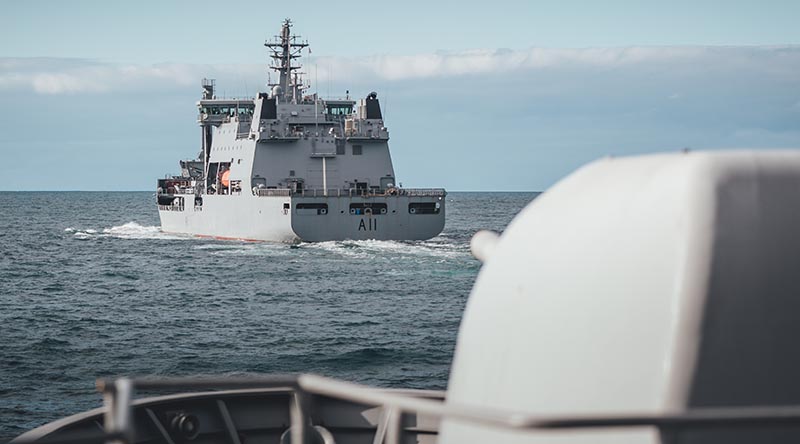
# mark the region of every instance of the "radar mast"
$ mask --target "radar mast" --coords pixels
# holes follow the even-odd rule
[[[298,76],[303,73],[293,71],[300,69],[301,65],[293,65],[292,60],[301,57],[302,50],[309,45],[307,41],[298,41],[301,36],[291,35],[290,29],[292,25],[291,20],[287,18],[284,21],[280,35],[274,37],[272,41],[266,41],[264,45],[273,53],[270,56],[273,60],[270,68],[280,73],[279,83],[269,83],[268,86],[272,87],[279,86],[283,91],[284,96],[282,101],[297,103],[302,97],[304,86]]]

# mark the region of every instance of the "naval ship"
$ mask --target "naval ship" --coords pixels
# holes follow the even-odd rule
[[[383,240],[424,240],[438,235],[445,225],[445,189],[409,189],[398,186],[388,145],[389,137],[377,93],[371,92],[357,102],[348,95],[340,99],[322,99],[316,94],[306,94],[308,87],[303,82],[299,60],[308,43],[291,32],[292,22],[286,19],[279,35],[265,42],[272,60],[270,68],[278,73],[278,83],[267,83],[270,91],[245,100],[218,98],[215,94],[215,80],[202,79],[203,95],[197,104],[202,147],[197,159],[180,161],[181,174],[157,180],[157,201],[162,231],[225,239],[256,240],[286,242],[374,239]]]

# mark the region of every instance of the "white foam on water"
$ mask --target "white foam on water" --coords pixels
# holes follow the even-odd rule
[[[232,248],[230,247],[232,246],[221,243],[216,243],[212,244],[203,244],[194,246],[193,249],[198,250],[227,250]]]
[[[301,244],[303,248],[310,248],[336,254],[347,257],[356,258],[364,258],[369,256],[368,252],[358,250],[357,246],[349,245],[348,242],[336,241],[328,241],[324,242],[308,243]]]
[[[228,240],[221,240],[214,243],[207,243],[199,245],[193,247],[193,249],[207,251],[212,255],[219,256],[219,255],[250,256],[265,256],[290,255],[290,246],[284,243],[266,242],[260,242]]]
[[[191,239],[191,237],[174,234],[163,233],[159,226],[144,226],[134,222],[129,222],[122,225],[106,228],[99,230],[91,228],[81,229],[70,227],[63,230],[68,233],[73,233],[73,236],[78,239],[103,238],[111,237],[123,239]]]
[[[376,256],[423,256],[434,257],[446,260],[469,256],[468,246],[433,241],[411,242],[376,240],[348,240],[344,241],[332,241],[300,244],[301,248],[327,252],[350,258],[368,258]],[[121,225],[103,229],[99,231],[91,228],[83,229],[69,227],[63,230],[78,239],[89,239],[95,237],[112,237],[122,239],[184,240],[189,239],[201,240],[193,236],[161,232],[160,226],[146,226],[132,221]],[[244,255],[257,256],[296,255],[288,244],[267,242],[247,242],[231,240],[216,241],[209,243],[207,239],[203,239],[201,244],[191,247],[197,250],[206,250],[213,255]]]
[[[447,259],[454,258],[463,255],[463,252],[457,250],[455,245],[424,242],[409,242],[367,240],[369,241],[356,241],[361,246],[371,251],[393,254],[419,256],[417,255],[436,257]]]
[[[113,237],[128,239],[189,239],[192,237],[166,233],[162,232],[159,226],[144,226],[134,222],[128,222],[123,225],[102,229],[102,235]]]
[[[446,258],[454,258],[464,256],[472,257],[469,247],[469,243],[461,244],[430,241],[425,241],[419,244],[420,246],[430,251],[432,255],[440,256]]]
[[[209,244],[205,244],[194,247],[194,249],[207,251],[212,255],[218,256],[219,255],[246,255],[251,253],[255,249],[255,244],[246,244],[242,241],[228,240],[220,240],[219,243]]]
[[[349,257],[368,257],[378,254],[382,255],[413,256],[424,256],[439,257],[445,259],[450,259],[470,254],[466,251],[461,251],[457,246],[449,244],[418,242],[408,242],[377,240],[350,240],[346,241],[334,241],[303,244],[304,248],[319,249]]]

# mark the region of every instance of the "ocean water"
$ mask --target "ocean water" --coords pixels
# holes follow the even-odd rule
[[[211,240],[161,234],[152,193],[26,192],[0,194],[0,438],[10,438],[46,422],[102,405],[93,383],[98,376],[189,375],[311,372],[379,386],[436,389],[445,389],[461,315],[480,265],[469,253],[469,238],[480,228],[501,231],[537,193],[449,193],[446,228],[440,236],[425,242],[351,241],[292,245]]]

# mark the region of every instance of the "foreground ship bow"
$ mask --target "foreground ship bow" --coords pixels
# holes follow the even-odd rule
[[[445,219],[445,189],[405,189],[397,186],[388,145],[388,136],[376,92],[372,92],[363,99],[323,100],[314,95],[307,95],[295,62],[306,45],[290,34],[291,23],[287,20],[275,40],[264,44],[272,51],[273,69],[279,73],[279,83],[270,84],[271,92],[248,100],[218,99],[214,94],[214,81],[204,80],[198,120],[202,131],[202,150],[197,160],[181,161],[182,175],[158,180],[157,196],[162,231],[220,238],[275,241],[321,241],[350,239],[421,240],[432,238],[443,230]]]

